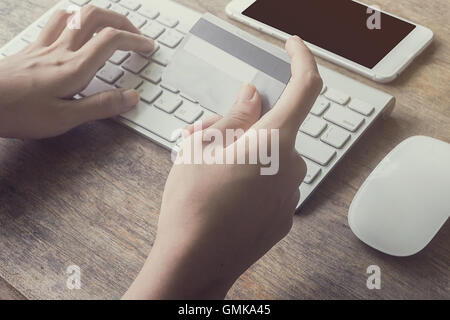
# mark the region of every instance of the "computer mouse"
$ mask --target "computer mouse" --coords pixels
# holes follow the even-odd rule
[[[450,215],[450,144],[430,137],[417,136],[405,140],[392,151],[388,155],[376,168],[364,183],[356,195],[349,209],[348,220],[351,229],[358,238],[368,245],[386,254],[402,257],[414,255],[426,247],[445,223]]]

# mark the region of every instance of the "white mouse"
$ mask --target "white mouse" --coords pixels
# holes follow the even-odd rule
[[[349,210],[348,220],[351,229],[358,238],[368,245],[384,253],[395,256],[409,256],[417,253],[427,246],[447,220],[450,215],[450,144],[429,137],[417,136],[405,140],[392,151],[377,167],[365,182],[354,198]]]

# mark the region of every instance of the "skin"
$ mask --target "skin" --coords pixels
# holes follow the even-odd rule
[[[196,139],[210,128],[220,129],[223,133],[226,129],[279,129],[280,141],[280,172],[272,176],[261,176],[260,171],[261,165],[175,165],[169,175],[164,194],[156,239],[150,255],[140,273],[124,297],[126,299],[223,299],[238,277],[277,243],[288,234],[292,226],[294,213],[300,197],[299,187],[306,174],[306,165],[295,149],[295,141],[299,128],[309,112],[323,85],[311,53],[298,37],[293,37],[285,44],[292,61],[292,78],[276,106],[261,118],[261,98],[253,85],[244,85],[239,93],[237,101],[225,118],[215,117],[203,123],[202,131],[195,131],[194,126],[187,128],[187,139]]]
[[[70,15],[64,11],[57,11],[35,42],[16,55],[0,60],[0,131],[1,137],[37,139],[51,137],[62,134],[87,121],[108,118],[128,111],[137,104],[140,95],[135,91],[114,90],[79,100],[70,99],[86,87],[97,72],[116,50],[123,50],[143,52],[150,52],[154,46],[153,40],[145,37],[125,17],[114,12],[87,5],[81,11],[83,24],[81,30],[71,30],[66,27]],[[97,37],[91,37],[98,31]]]
[[[242,87],[228,115],[223,118],[215,116],[195,127],[186,128],[185,139],[201,141],[208,130],[216,129],[224,133],[226,129],[240,129],[246,130],[279,129],[279,157],[280,169],[277,175],[267,176],[261,175],[261,164],[247,165],[199,165],[177,164],[171,170],[164,192],[156,240],[147,260],[138,276],[124,296],[123,299],[223,299],[238,277],[290,232],[296,207],[300,197],[299,187],[307,172],[306,164],[295,150],[295,140],[300,127],[323,86],[313,57],[299,37],[293,37],[286,42],[286,49],[291,58],[292,78],[275,107],[261,118],[261,99],[254,85],[247,84]],[[128,111],[137,104],[139,97],[136,91],[114,90],[76,101],[69,98],[85,88],[97,71],[116,50],[144,52],[153,50],[153,41],[142,36],[125,17],[109,11],[87,6],[82,10],[82,20],[85,24],[81,30],[70,30],[65,27],[68,16],[65,12],[57,12],[36,42],[18,54],[0,61],[0,137],[39,139],[59,135],[84,122],[111,117]],[[233,143],[222,147],[226,151],[247,137],[245,133]],[[269,136],[269,147],[275,137]]]

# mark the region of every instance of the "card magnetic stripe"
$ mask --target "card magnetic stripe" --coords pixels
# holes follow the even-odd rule
[[[269,53],[210,22],[202,18],[194,25],[190,32],[194,35],[202,39],[242,61],[275,79],[287,85],[291,77],[291,69],[290,64]]]

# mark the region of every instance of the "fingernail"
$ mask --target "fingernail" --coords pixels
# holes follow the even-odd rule
[[[245,101],[252,100],[256,92],[256,89],[254,85],[249,83],[245,84],[240,88],[240,90],[238,96],[238,100],[241,101]]]
[[[301,41],[301,38],[299,36],[295,35],[294,34],[293,38],[298,41]]]
[[[127,90],[122,92],[123,104],[123,109],[126,110],[127,110],[137,105],[139,101],[139,93],[135,90]]]

